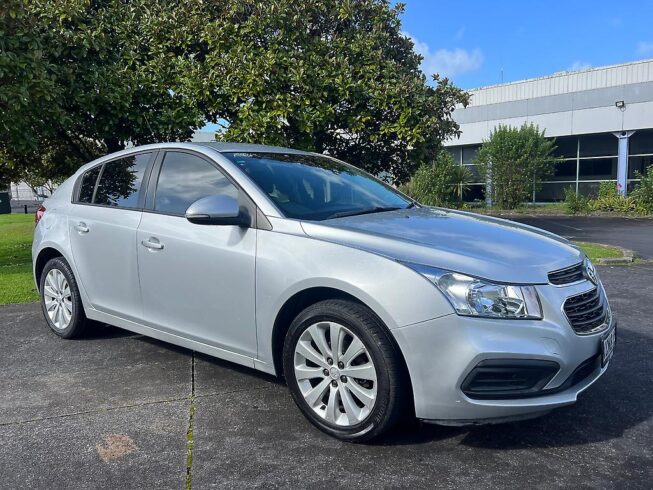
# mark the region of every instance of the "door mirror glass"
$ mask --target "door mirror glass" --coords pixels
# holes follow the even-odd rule
[[[188,221],[198,224],[227,225],[250,226],[250,220],[245,210],[241,210],[237,200],[230,196],[226,195],[212,195],[200,199],[194,202],[186,211],[185,216]]]

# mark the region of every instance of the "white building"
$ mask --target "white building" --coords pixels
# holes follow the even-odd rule
[[[547,136],[556,138],[557,154],[565,160],[557,166],[555,174],[535,196],[535,201],[550,201],[563,199],[565,188],[572,187],[585,195],[595,191],[600,181],[613,181],[620,184],[622,189],[632,189],[636,170],[641,172],[653,163],[653,59],[634,62],[573,72],[562,72],[545,77],[485,87],[471,90],[471,103],[467,108],[459,107],[454,111],[454,119],[460,124],[462,136],[444,143],[458,163],[469,166],[476,178],[465,198],[470,200],[483,198],[485,185],[481,180],[473,163],[477,149],[496,126],[502,124],[518,127],[529,121],[545,130]]]

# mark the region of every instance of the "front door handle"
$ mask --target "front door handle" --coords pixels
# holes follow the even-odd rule
[[[143,240],[141,243],[143,246],[149,249],[156,250],[161,250],[165,247],[164,246],[163,244],[159,242],[159,240],[153,237],[151,237],[147,240]]]
[[[86,225],[84,222],[79,222],[76,226],[75,224],[75,228],[80,234],[83,233],[88,233],[90,230]]]

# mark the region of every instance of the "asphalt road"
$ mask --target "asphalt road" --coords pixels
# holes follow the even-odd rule
[[[619,322],[619,339],[610,370],[573,405],[532,421],[467,429],[416,424],[399,427],[381,441],[367,445],[345,444],[320,433],[305,421],[293,404],[283,384],[274,378],[110,327],[102,327],[86,340],[63,341],[48,331],[37,305],[7,306],[0,309],[0,488],[184,488],[189,475],[194,488],[221,487],[351,487],[546,488],[557,487],[592,488],[650,488],[653,478],[653,322],[649,307],[653,290],[653,265],[599,268]],[[188,462],[188,427],[192,427],[192,463]]]
[[[644,259],[653,259],[653,219],[641,218],[629,218],[558,216],[505,216],[509,219],[547,230],[572,240],[600,243],[623,247],[635,251],[637,256]]]

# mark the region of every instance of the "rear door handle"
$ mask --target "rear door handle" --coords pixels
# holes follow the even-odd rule
[[[84,222],[79,222],[76,226],[75,224],[75,229],[80,233],[88,233],[90,230],[86,225]]]
[[[147,240],[143,240],[141,243],[143,246],[149,249],[157,250],[161,250],[165,247],[164,246],[163,244],[159,242],[159,240],[153,237],[151,237]]]

